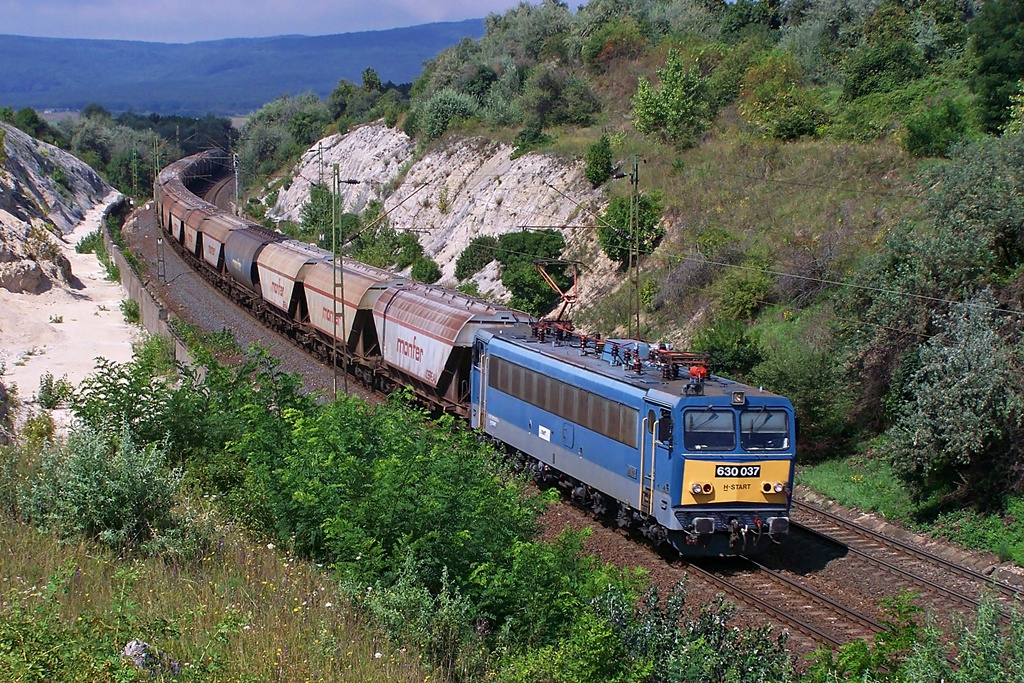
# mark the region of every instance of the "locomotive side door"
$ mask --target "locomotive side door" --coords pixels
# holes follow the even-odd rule
[[[644,409],[642,420],[640,458],[641,462],[640,483],[640,502],[639,509],[646,514],[654,514],[654,491],[658,486],[658,468],[667,466],[672,454],[673,442],[673,426],[670,406],[655,402],[647,398],[644,402]],[[662,478],[669,473],[667,469]]]
[[[477,410],[473,412],[471,419],[471,427],[475,429],[484,429],[486,425],[486,405],[489,376],[489,356],[486,343],[479,338],[474,341],[472,363],[473,361],[473,371],[472,375],[475,379],[477,386],[471,388],[471,397],[475,390],[477,397]]]

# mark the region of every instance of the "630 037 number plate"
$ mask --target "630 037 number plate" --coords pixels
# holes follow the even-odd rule
[[[735,478],[750,477],[759,477],[761,472],[761,465],[755,465],[737,466],[733,465],[717,465],[715,471],[715,477]]]

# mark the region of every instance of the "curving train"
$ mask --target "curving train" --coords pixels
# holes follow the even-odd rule
[[[788,533],[796,428],[792,403],[775,394],[709,374],[707,357],[635,339],[603,339],[578,335],[562,322],[538,321],[519,311],[439,287],[420,284],[398,274],[342,258],[230,214],[198,198],[188,188],[227,163],[225,152],[213,150],[179,160],[161,171],[154,184],[155,207],[169,240],[205,277],[262,320],[326,360],[340,359],[345,370],[372,389],[386,392],[404,385],[426,404],[468,419],[472,427],[507,445],[538,482],[564,487],[579,505],[638,530],[655,542],[668,542],[684,555],[732,555],[758,552]]]

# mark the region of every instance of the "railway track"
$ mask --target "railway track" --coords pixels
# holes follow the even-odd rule
[[[850,608],[807,586],[750,558],[741,557],[729,562],[729,567],[709,567],[704,563],[691,563],[686,568],[738,602],[750,606],[815,644],[822,644],[835,648],[859,638],[867,639],[884,629],[878,622],[854,609]]]
[[[1023,596],[1019,590],[998,582],[979,572],[955,563],[918,547],[867,528],[811,504],[794,500],[793,509],[799,513],[801,522],[792,522],[791,528],[825,542],[841,545],[851,559],[867,564],[920,592],[939,613],[947,610],[953,603],[975,611],[984,591],[989,591],[996,601],[1005,618],[1009,617],[1012,605]]]

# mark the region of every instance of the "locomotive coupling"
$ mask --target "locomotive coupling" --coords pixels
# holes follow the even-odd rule
[[[768,520],[769,535],[783,534],[787,534],[789,529],[789,517],[770,517]]]

